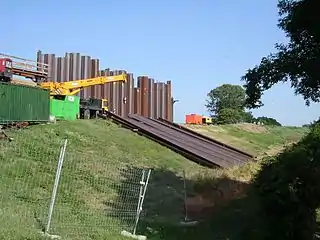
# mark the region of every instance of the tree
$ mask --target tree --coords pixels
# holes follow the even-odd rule
[[[242,118],[242,122],[248,123],[252,123],[254,122],[254,118],[252,114],[252,112],[248,111],[249,112],[245,111],[243,111],[241,112]]]
[[[216,117],[216,123],[219,124],[234,124],[242,121],[243,117],[242,111],[237,109],[227,108],[222,108],[219,113]]]
[[[264,124],[265,125],[281,126],[281,125],[276,119],[268,117],[262,116],[264,117],[259,117],[255,119],[256,121]]]
[[[217,116],[221,110],[226,108],[230,109],[234,109],[242,111],[244,110],[244,106],[246,97],[245,95],[245,91],[243,87],[239,85],[225,84],[222,85],[210,91],[207,96],[208,96],[206,107],[211,114],[213,116]]]
[[[247,97],[246,102],[250,108],[257,108],[263,105],[261,99],[263,92],[271,88],[275,83],[290,81],[295,93],[302,95],[307,105],[309,105],[311,101],[316,102],[320,102],[320,73],[319,69],[320,63],[320,27],[319,0],[305,0],[301,1],[287,0],[279,0],[278,5],[280,19],[279,20],[278,27],[284,31],[289,39],[289,44],[276,44],[277,53],[273,53],[261,59],[260,65],[248,70],[242,78],[245,82],[244,86],[246,90]]]
[[[243,122],[253,122],[253,117],[251,112],[245,112],[245,102],[246,98],[245,91],[243,87],[239,85],[224,84],[210,91],[207,96],[208,96],[206,107],[211,114],[217,124],[227,124]]]
[[[262,214],[264,218],[264,239],[314,239],[316,228],[316,210],[320,205],[320,185],[319,181],[320,165],[320,124],[318,123],[311,128],[311,132],[300,142],[288,148],[276,157],[265,162],[254,180],[255,188],[258,192]],[[278,25],[286,34],[289,39],[289,44],[276,44],[277,52],[263,58],[258,66],[248,70],[242,78],[245,82],[245,86],[247,97],[246,102],[250,108],[257,108],[263,105],[261,99],[263,92],[269,89],[276,83],[289,81],[296,94],[301,94],[308,106],[311,101],[320,102],[320,16],[318,9],[319,0],[280,0],[278,6],[280,19]]]

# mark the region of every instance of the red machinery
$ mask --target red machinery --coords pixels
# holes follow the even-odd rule
[[[11,81],[14,75],[17,75],[25,77],[31,79],[36,82],[45,80],[48,76],[49,69],[49,65],[47,64],[34,61],[21,58],[0,53],[0,81],[9,82]]]
[[[11,81],[13,75],[12,72],[12,63],[11,59],[7,58],[0,58],[0,81],[8,82]]]

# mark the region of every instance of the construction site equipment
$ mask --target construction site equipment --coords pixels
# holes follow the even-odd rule
[[[6,82],[10,82],[13,78],[14,75],[17,75],[31,79],[36,82],[46,81],[48,79],[49,65],[47,64],[34,61],[14,56],[4,54],[0,53],[0,81]]]
[[[50,101],[50,115],[55,117],[56,120],[74,120],[78,118],[79,118],[79,114],[80,98],[77,96],[56,96],[55,98],[51,98]]]
[[[79,118],[92,118],[100,113],[104,113],[104,111],[108,109],[105,105],[107,103],[106,99],[98,100],[100,99],[84,99],[80,101],[79,97],[75,96],[78,93],[84,88],[93,86],[98,85],[103,85],[107,83],[126,81],[126,74],[119,74],[121,75],[99,77],[81,80],[77,80],[65,82],[44,82],[39,84],[41,88],[46,89],[50,91],[51,100],[51,104],[50,108],[52,116],[55,116],[57,120],[71,120]]]
[[[201,125],[202,123],[202,117],[201,115],[193,114],[188,114],[190,115],[186,115],[186,124],[197,124]]]
[[[213,119],[211,117],[203,116],[202,119],[202,124],[213,124]]]
[[[103,85],[106,83],[116,82],[121,81],[125,82],[126,80],[126,74],[119,74],[121,75],[110,76],[98,77],[81,80],[77,80],[64,82],[44,82],[40,84],[41,88],[50,90],[50,95],[55,96],[55,95],[66,96],[70,96],[75,95],[81,91],[81,89],[92,86],[99,85]]]
[[[80,102],[80,118],[85,119],[97,118],[99,114],[105,114],[108,110],[108,103],[107,99],[98,99],[91,98],[87,99],[81,99]]]

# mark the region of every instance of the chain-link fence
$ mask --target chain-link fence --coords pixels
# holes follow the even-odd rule
[[[38,231],[44,230],[44,226],[42,222],[45,218],[47,214],[54,179],[53,175],[56,170],[56,164],[59,153],[60,143],[52,142],[49,140],[34,142],[32,140],[32,135],[26,138],[25,135],[21,136],[19,128],[7,135],[5,131],[0,133],[0,209],[1,213],[0,218],[0,239],[15,239],[24,238],[28,236],[34,237],[38,237]]]
[[[44,232],[52,237],[55,235],[60,236],[64,239],[103,239],[118,235],[125,230],[127,233],[138,234],[137,228],[140,216],[144,216],[142,209],[151,171],[140,168],[134,168],[126,166],[119,167],[108,164],[102,156],[98,157],[91,153],[81,151],[81,143],[64,140],[56,141],[44,136],[42,142],[37,135],[38,142],[33,142],[31,130],[29,138],[19,136],[19,130],[10,132],[9,136],[3,135],[0,141],[0,160],[1,164],[0,175],[0,239],[39,239]],[[74,149],[68,152],[68,148]],[[78,147],[79,151],[75,151]]]

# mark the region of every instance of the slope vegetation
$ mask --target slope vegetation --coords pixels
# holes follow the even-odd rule
[[[252,154],[260,157],[264,155],[272,155],[276,153],[280,150],[286,145],[290,144],[299,140],[303,136],[308,132],[308,128],[300,127],[296,127],[286,126],[282,127],[276,126],[264,126],[252,124],[229,124],[231,125],[207,126],[185,125],[188,128],[215,139],[243,150],[247,151]]]
[[[162,146],[108,121],[81,120],[69,122],[60,122],[56,124],[40,125],[18,130],[10,130],[6,132],[13,140],[0,139],[1,182],[0,187],[1,196],[0,205],[1,212],[0,239],[41,239],[39,233],[45,226],[62,139],[68,138],[65,160],[63,164],[50,233],[61,235],[65,239],[123,239],[118,235],[121,230],[132,230],[136,208],[142,168],[152,169],[151,176],[144,204],[144,214],[141,218],[139,232],[148,235],[150,239],[190,239],[196,237],[187,231],[181,231],[181,227],[176,225],[185,218],[183,201],[184,193],[182,175],[185,170],[189,205],[189,217],[200,218],[199,214],[235,196],[233,186],[240,187],[239,183],[226,174],[218,170],[209,170],[201,167]],[[209,126],[195,129],[198,131],[246,150],[250,150],[254,153],[270,151],[274,148],[280,148],[283,144],[298,140],[307,130],[300,128],[268,128],[264,130],[252,132],[241,126]],[[197,197],[199,192],[210,192],[209,202]],[[224,190],[223,199],[215,193]]]
[[[201,172],[202,168],[160,145],[109,122],[101,120],[95,121],[60,122],[56,124],[40,125],[18,130],[10,130],[6,132],[14,141],[0,140],[0,157],[1,165],[0,174],[1,182],[0,186],[1,196],[0,206],[3,211],[1,215],[0,239],[40,239],[39,231],[43,228],[46,221],[59,153],[62,140],[67,138],[68,142],[53,216],[51,232],[72,239],[107,239],[112,235],[118,236],[121,228],[131,231],[133,215],[125,211],[135,211],[138,198],[123,200],[128,204],[124,209],[118,210],[124,206],[119,206],[114,210],[117,217],[105,220],[103,212],[106,208],[106,202],[110,196],[117,194],[122,196],[137,195],[138,184],[141,177],[140,167],[153,169],[150,187],[159,185],[158,191],[152,191],[153,196],[146,203],[153,212],[159,211],[158,205],[153,208],[152,203],[159,200],[163,194],[171,194],[166,189],[168,184],[175,184],[174,180],[180,184],[180,193],[183,186],[175,175],[182,175],[182,169],[190,169],[192,173]],[[123,186],[119,185],[124,177],[123,172],[135,177],[136,185]],[[126,215],[124,221],[120,223],[117,219],[121,214]],[[181,212],[182,205],[179,201],[177,212]],[[161,186],[165,190],[161,193]],[[119,169],[125,169],[122,173]],[[124,193],[118,191],[129,191]]]

